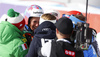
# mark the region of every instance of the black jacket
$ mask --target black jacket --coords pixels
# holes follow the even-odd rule
[[[70,40],[71,43],[66,42],[62,41],[53,41],[52,44],[51,48],[51,52],[50,57],[84,57],[83,52],[83,51],[79,50],[81,51],[77,51],[74,47],[74,45]]]
[[[39,48],[42,46],[42,43],[41,39],[44,39],[44,42],[49,41],[47,40],[45,41],[45,39],[53,39],[57,36],[56,35],[55,30],[56,28],[54,24],[48,21],[44,21],[46,22],[41,23],[34,32],[34,37],[30,45],[30,47],[27,55],[25,56],[28,57],[38,57],[38,53],[37,53]]]

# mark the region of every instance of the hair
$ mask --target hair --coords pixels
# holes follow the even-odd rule
[[[85,15],[84,17],[81,13],[81,15],[74,15],[75,17],[82,21],[85,21]]]
[[[64,34],[59,31],[58,31],[61,36],[66,37],[70,37],[72,35],[70,34]]]
[[[56,20],[56,17],[53,15],[49,13],[45,13],[47,14],[44,14],[40,17],[43,18],[45,20]]]
[[[36,18],[38,17],[29,17],[28,20],[28,25],[30,25],[31,21],[32,18]]]
[[[33,17],[29,17],[28,22],[28,26],[30,24],[31,20]]]

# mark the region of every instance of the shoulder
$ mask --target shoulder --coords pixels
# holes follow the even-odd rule
[[[0,27],[1,29],[0,30],[3,30],[1,31],[9,29],[8,31],[13,29],[14,27],[15,29],[15,26],[8,22],[3,21],[3,22],[0,23]]]

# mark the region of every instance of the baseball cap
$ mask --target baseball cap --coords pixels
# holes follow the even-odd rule
[[[63,34],[71,34],[73,29],[73,24],[71,20],[69,18],[65,17],[61,17],[55,24],[55,25],[58,30],[59,31]]]

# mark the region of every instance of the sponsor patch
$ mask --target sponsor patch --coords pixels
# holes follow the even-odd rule
[[[70,56],[75,57],[75,52],[74,51],[66,50],[65,48],[65,54]]]

